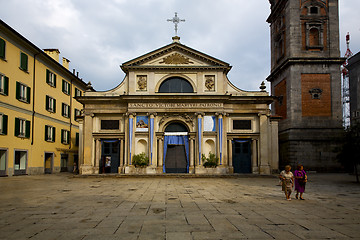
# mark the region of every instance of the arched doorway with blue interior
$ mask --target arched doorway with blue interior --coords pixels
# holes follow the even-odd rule
[[[166,173],[189,173],[189,138],[188,134],[189,130],[183,123],[179,122],[171,122],[165,129],[164,133],[164,137],[163,172]]]
[[[251,145],[251,139],[233,139],[232,144],[232,159],[233,163],[234,173],[251,173],[252,171],[252,166]]]
[[[101,160],[99,166],[99,173],[118,173],[118,168],[120,164],[120,141],[117,139],[106,139],[101,140]]]

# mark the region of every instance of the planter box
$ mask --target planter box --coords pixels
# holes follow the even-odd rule
[[[150,174],[156,174],[156,168],[155,168],[151,166],[143,167],[127,166],[125,168],[125,174],[143,175]]]
[[[215,168],[206,168],[202,166],[197,166],[195,169],[195,174],[197,174],[202,175],[200,174],[209,175],[218,175],[227,174],[229,173],[229,169],[226,167],[218,166]]]

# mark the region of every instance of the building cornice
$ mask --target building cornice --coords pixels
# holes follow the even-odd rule
[[[39,54],[46,62],[51,64],[59,71],[68,77],[74,79],[77,83],[81,85],[85,88],[87,85],[83,80],[79,78],[62,65],[57,61],[55,60],[38,47],[23,36],[0,19],[0,29],[14,38],[22,42],[33,54],[34,55]]]
[[[338,57],[336,58],[289,58],[277,67],[271,71],[271,73],[266,79],[267,81],[272,82],[276,77],[279,74],[285,69],[292,65],[299,64],[314,64],[312,65],[321,64],[336,64],[340,65],[344,63],[346,59],[344,58]]]

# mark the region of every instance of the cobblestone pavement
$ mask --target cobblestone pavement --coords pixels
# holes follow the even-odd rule
[[[204,178],[162,177],[118,178],[114,177],[96,178],[74,178],[69,174],[54,174],[56,175],[23,176],[0,178],[0,239],[146,239],[167,239],[171,240],[202,239],[337,239],[360,238],[360,185],[355,183],[355,177],[344,174],[310,174],[304,201],[298,200],[286,201],[276,177],[243,176],[230,178]]]

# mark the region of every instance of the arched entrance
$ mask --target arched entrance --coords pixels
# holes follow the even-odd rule
[[[188,173],[189,169],[189,144],[188,131],[187,127],[183,124],[179,122],[173,122],[168,125],[165,129],[164,146],[164,150],[163,169],[164,173]]]

